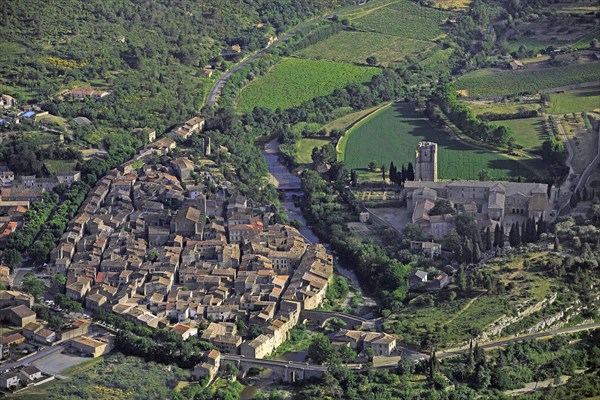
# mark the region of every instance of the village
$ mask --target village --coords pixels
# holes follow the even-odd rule
[[[49,292],[64,292],[68,298],[83,305],[86,312],[76,314],[57,308],[53,300],[39,299],[71,320],[69,329],[52,330],[40,315],[36,315],[33,296],[14,289],[1,291],[3,324],[2,357],[11,358],[8,349],[17,346],[32,346],[43,353],[58,346],[87,357],[102,356],[114,348],[115,333],[104,323],[94,322],[90,316],[99,313],[114,313],[133,323],[150,328],[168,329],[185,339],[193,337],[210,343],[215,349],[206,352],[205,361],[195,367],[193,377],[214,379],[219,370],[221,353],[257,359],[268,357],[288,338],[290,329],[300,323],[302,311],[316,309],[322,304],[333,274],[333,256],[320,244],[309,244],[295,227],[275,223],[275,215],[269,208],[253,206],[224,176],[218,166],[208,159],[186,156],[186,151],[177,147],[177,142],[202,133],[205,120],[195,116],[158,139],[149,131],[149,143],[131,160],[106,174],[89,192],[78,213],[70,222],[40,276],[66,276],[63,288],[47,282]],[[17,223],[31,203],[60,183],[68,185],[79,180],[78,172],[58,174],[56,178],[16,177],[5,169],[3,177],[2,202]],[[396,338],[384,333],[342,329],[330,338],[334,345],[372,351],[377,356],[390,356],[396,351]],[[29,364],[26,359],[0,376],[0,387],[6,390],[44,383],[53,376]],[[15,200],[5,194],[30,191],[32,198]],[[202,137],[202,154],[211,155],[210,137]],[[6,288],[13,285],[8,266],[2,268]],[[239,321],[251,328],[255,335],[239,332]],[[26,371],[33,373],[34,378],[25,378]]]

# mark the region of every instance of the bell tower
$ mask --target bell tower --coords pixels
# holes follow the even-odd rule
[[[437,174],[437,144],[432,142],[420,142],[417,147],[416,152],[416,158],[415,181],[429,181],[436,182],[438,177]]]

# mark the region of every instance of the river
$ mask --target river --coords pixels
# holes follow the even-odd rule
[[[281,202],[282,208],[286,211],[289,221],[296,220],[301,221],[302,227],[298,230],[310,244],[320,243],[319,238],[309,226],[300,208],[296,205],[296,201],[303,197],[304,193],[301,186],[301,179],[290,171],[280,160],[279,144],[277,138],[266,143],[262,152],[267,164],[269,172],[278,183],[278,190],[286,196]],[[360,293],[364,300],[363,306],[372,307],[377,306],[376,300],[366,295],[360,284],[359,279],[353,271],[341,263],[336,255],[335,260],[335,265],[337,272],[348,279],[356,290]],[[323,243],[325,247],[329,248],[328,243]]]

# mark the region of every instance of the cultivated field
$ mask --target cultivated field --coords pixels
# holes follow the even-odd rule
[[[550,103],[547,111],[552,114],[563,114],[568,113],[599,110],[600,108],[600,84],[599,86],[575,89],[560,93],[550,94]]]
[[[446,133],[438,130],[432,126],[421,113],[415,112],[412,104],[401,104],[387,107],[360,122],[346,134],[340,147],[343,159],[349,169],[366,169],[370,161],[376,161],[377,165],[388,164],[392,161],[398,165],[410,162],[414,163],[416,145],[421,141],[426,140],[438,143],[439,149],[438,161],[439,165],[438,174],[441,179],[477,179],[480,171],[487,170],[492,178],[503,179],[520,176],[532,177],[533,171],[544,171],[539,165],[540,160],[523,160],[519,162],[504,154],[475,149],[452,138]]]
[[[391,63],[402,61],[406,56],[420,53],[434,46],[432,42],[420,40],[407,39],[399,37],[372,32],[348,31],[342,31],[324,40],[299,51],[295,55],[305,58],[316,59],[323,59],[342,62],[348,62],[362,64],[366,64],[367,57],[375,56],[380,64],[387,66]]]
[[[511,128],[513,131],[513,135],[517,144],[523,146],[524,150],[532,150],[541,147],[543,141],[547,139],[547,134],[545,131],[543,118],[539,117],[533,118],[513,119],[507,120],[493,121],[492,124],[502,125]]]
[[[390,4],[386,6],[356,13],[348,16],[354,25],[360,30],[377,32],[407,39],[426,40],[431,40],[442,35],[443,31],[441,25],[448,15],[448,13],[443,11],[419,6],[411,1],[406,0],[402,0]]]
[[[236,106],[240,111],[249,112],[255,107],[264,107],[274,110],[278,108],[285,109],[299,105],[313,98],[332,93],[335,89],[344,87],[348,84],[354,82],[364,82],[370,80],[372,76],[381,73],[380,68],[356,66],[351,64],[326,61],[286,58],[279,63],[267,74],[258,78],[246,87],[241,93]]]
[[[534,93],[542,90],[593,81],[600,80],[600,63],[594,62],[556,67],[533,68],[517,71],[512,71],[493,69],[482,69],[465,75],[458,79],[455,85],[458,90],[467,90],[470,96],[495,96],[522,93]]]

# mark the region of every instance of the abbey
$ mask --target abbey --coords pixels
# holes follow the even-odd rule
[[[421,142],[417,148],[416,168],[415,181],[405,181],[404,194],[406,198],[408,210],[412,210],[412,223],[416,223],[431,231],[435,239],[441,239],[453,228],[454,218],[451,214],[441,215],[429,215],[438,200],[447,199],[457,212],[471,215],[483,226],[506,225],[529,218],[548,218],[555,191],[549,192],[548,184],[495,181],[457,181],[437,182],[437,144],[429,142]]]

